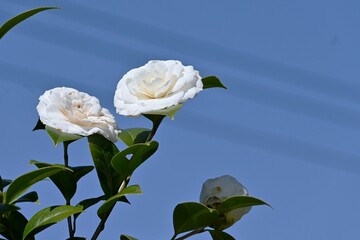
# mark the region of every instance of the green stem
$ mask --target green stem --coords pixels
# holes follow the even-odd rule
[[[186,234],[181,237],[174,239],[177,240],[183,240],[187,238],[200,233],[205,232],[205,229],[203,228],[198,228],[200,229],[196,229],[192,231],[187,234]]]
[[[150,133],[147,138],[146,142],[150,142],[156,133],[162,121],[166,116],[164,115],[144,115],[144,116],[152,121],[153,125],[152,129]]]
[[[65,141],[64,143],[63,141],[64,153],[64,164],[67,169],[69,166],[68,161],[69,163],[68,151],[68,147],[70,143]],[[70,215],[67,219],[69,235],[70,238],[74,237],[75,233],[75,226],[73,229],[72,220],[71,216]],[[66,205],[71,205],[70,199],[69,199],[67,200],[66,201]]]
[[[109,210],[101,217],[101,220],[96,229],[92,237],[91,236],[91,240],[96,240],[97,238],[104,229],[105,228],[105,224],[112,211],[115,206],[116,202],[114,203],[113,203]],[[127,186],[130,180],[130,178],[127,178],[119,188],[118,192],[119,192]]]

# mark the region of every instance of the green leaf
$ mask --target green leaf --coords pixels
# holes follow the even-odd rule
[[[40,119],[39,118],[36,125],[33,129],[33,131],[40,130],[45,130],[45,128],[46,126],[42,123]]]
[[[210,234],[213,240],[236,240],[236,239],[232,237],[232,236],[225,232],[216,230],[207,230]]]
[[[33,191],[31,192],[30,192],[18,198],[17,200],[12,203],[16,204],[14,203],[27,202],[37,202],[39,200],[37,192]]]
[[[8,239],[21,240],[23,235],[24,229],[28,221],[27,220],[20,212],[16,211],[12,211],[6,218],[1,219],[1,222],[6,229],[2,232],[1,233],[4,237]],[[28,240],[34,240],[33,236],[32,238],[28,238]]]
[[[117,171],[115,171],[111,165],[111,160],[119,151],[115,145],[100,134],[95,134],[88,137],[89,146],[92,157],[102,189],[106,197],[108,198],[116,194],[117,194],[119,188],[122,182],[120,175]]]
[[[86,238],[84,237],[73,237],[66,239],[67,240],[86,240]]]
[[[115,155],[111,162],[112,167],[119,173],[122,181],[123,181],[130,177],[137,167],[138,167],[153,154],[155,153],[159,145],[156,141],[152,141],[152,142],[137,144],[131,146],[127,148]]]
[[[102,218],[104,214],[114,206],[119,199],[126,195],[141,194],[142,194],[142,192],[139,185],[131,185],[133,186],[129,186],[123,189],[117,194],[113,196],[104,202],[100,207],[97,212],[97,213],[100,218]]]
[[[145,143],[151,131],[150,129],[144,128],[131,128],[129,129],[122,129],[120,134],[117,136],[128,146],[130,146],[137,143]]]
[[[11,29],[15,26],[21,22],[34,15],[38,13],[46,10],[55,9],[60,9],[57,7],[40,7],[42,8],[38,8],[27,11],[20,14],[10,19],[6,22],[0,27],[0,39]]]
[[[272,207],[270,205],[259,199],[253,197],[247,196],[234,196],[229,198],[228,198],[223,201],[218,209],[220,214],[226,213],[233,210],[240,208],[253,206],[260,205],[266,205],[270,207]]]
[[[126,235],[121,235],[120,238],[120,240],[137,240],[139,239]]]
[[[79,139],[83,137],[84,136],[74,134],[64,133],[57,129],[47,126],[45,128],[47,132],[52,139],[54,143],[55,146],[62,142],[71,142]]]
[[[31,172],[25,174],[15,179],[9,186],[6,192],[5,193],[5,201],[3,202],[11,204],[12,203],[23,193],[34,184],[61,171],[65,168],[58,166],[50,166],[48,167],[43,167],[45,168],[35,170]]]
[[[65,205],[63,206],[54,206],[43,209],[36,213],[29,221],[25,227],[25,229],[23,235],[23,240],[28,238],[29,237],[33,236],[41,231],[54,224],[65,219],[70,216],[77,213],[82,212],[82,207],[80,206],[73,206]]]
[[[227,89],[225,85],[223,85],[223,83],[215,76],[207,76],[209,77],[202,78],[203,85],[203,89],[214,88],[222,88]]]
[[[71,167],[65,168],[65,166],[64,165],[56,164],[50,164],[36,161],[32,160],[30,163],[35,165],[39,168],[42,168],[50,166],[60,166],[64,167],[64,171],[62,171],[51,176],[50,177],[51,180],[56,186],[60,191],[66,200],[71,200],[71,198],[75,195],[77,187],[77,183],[80,179],[83,176],[90,172],[94,167],[92,166],[87,166]]]
[[[217,211],[209,208],[202,204],[195,202],[186,202],[177,205],[174,210],[173,215],[173,224],[175,233],[173,239],[179,234],[185,232],[200,228],[206,227],[210,225],[215,221],[216,221],[219,215]]]
[[[158,115],[167,116],[172,120],[174,120],[175,114],[182,108],[183,104],[176,104],[178,105],[171,106],[167,108],[159,110],[150,111],[142,114],[143,115],[151,120],[152,120],[153,116],[151,115]]]
[[[12,181],[9,179],[2,179],[0,175],[0,191],[3,191],[4,188],[9,185]]]
[[[20,208],[14,205],[4,204],[6,203],[0,203],[0,213],[2,213],[10,211],[15,211],[20,209]]]
[[[104,200],[105,200],[105,196],[99,196],[101,197],[91,198],[83,200],[76,205],[77,206],[82,206],[83,211],[84,211],[88,208],[98,203],[99,201]],[[82,212],[75,214],[74,215],[74,219],[76,219],[81,213]]]

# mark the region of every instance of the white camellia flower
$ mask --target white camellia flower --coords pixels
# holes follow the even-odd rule
[[[114,103],[117,113],[127,116],[137,116],[150,111],[165,109],[165,108],[185,102],[188,99],[195,97],[197,93],[203,89],[203,84],[198,71],[194,70],[193,66],[184,66],[180,61],[170,60],[165,61],[153,60],[143,66],[131,70],[122,77],[117,86],[114,99]]]
[[[246,188],[239,182],[233,177],[228,175],[224,175],[213,179],[209,179],[203,184],[200,196],[200,202],[205,205],[212,208],[216,209],[220,206],[222,201],[230,197],[235,196],[248,196],[248,192]],[[227,228],[232,225],[250,211],[252,207],[245,207],[243,208],[235,209],[225,214],[226,221],[215,227],[220,230]]]
[[[62,87],[58,87],[47,91],[39,98],[40,102],[37,106],[37,110],[41,121],[43,124],[56,129],[64,133],[75,134],[83,136],[88,136],[97,133],[102,135],[112,142],[116,142],[118,138],[117,136],[119,132],[114,116],[105,108],[102,108],[97,98],[72,88]]]

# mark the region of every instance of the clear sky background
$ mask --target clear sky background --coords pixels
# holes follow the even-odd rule
[[[172,1],[167,0],[137,1],[112,0],[104,1],[44,1],[0,0],[0,18],[1,22],[23,11],[40,6],[58,6],[63,9],[43,12],[13,29],[0,41],[1,177],[12,179],[35,168],[27,164],[30,159],[55,163],[62,163],[62,147],[54,148],[50,139],[45,132],[31,132],[38,118],[35,108],[39,97],[45,90],[59,86],[72,87],[98,97],[103,105],[115,115],[113,96],[117,82],[128,70],[141,66],[151,59],[176,59],[199,70],[202,76],[216,75],[228,86],[228,90],[216,89],[201,92],[195,99],[188,101],[173,121],[166,119],[155,137],[161,143],[158,152],[139,169],[132,178],[132,183],[141,185],[144,195],[129,198],[133,205],[118,204],[110,218],[100,240],[117,239],[120,234],[128,234],[138,238],[151,240],[170,239],[173,233],[172,222],[172,210],[180,202],[198,200],[202,183],[207,179],[226,174],[233,175],[248,188],[250,194],[270,203],[274,208],[254,207],[250,213],[228,230],[236,239],[249,240],[359,239],[360,235],[360,81],[360,0],[278,0],[206,1],[194,0]],[[27,216],[51,204],[64,204],[61,195],[49,181],[44,181],[34,187],[40,194],[40,204],[23,204]],[[70,163],[75,166],[92,164],[87,143],[84,139],[70,146]],[[99,196],[101,192],[94,171],[80,182],[78,194],[73,203],[82,198]],[[98,222],[95,207],[79,218],[78,235],[90,236]],[[38,239],[65,239],[67,235],[66,223],[61,223],[38,235]],[[142,118],[126,118],[117,115],[119,128],[150,127],[150,122]],[[205,233],[193,239],[210,239]],[[118,148],[125,147],[119,141]]]

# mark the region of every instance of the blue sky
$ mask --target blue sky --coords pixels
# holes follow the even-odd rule
[[[46,133],[31,131],[38,118],[35,108],[39,97],[45,90],[59,86],[73,87],[98,97],[103,105],[115,114],[112,102],[117,81],[130,69],[141,66],[151,59],[176,59],[199,70],[202,76],[216,75],[228,86],[228,90],[216,89],[201,92],[195,99],[188,101],[173,121],[166,119],[155,137],[160,143],[159,151],[134,174],[132,183],[141,185],[144,194],[130,198],[132,206],[118,204],[100,239],[116,239],[123,233],[142,239],[169,239],[172,234],[172,212],[177,203],[187,201],[198,201],[202,183],[207,179],[226,174],[233,175],[248,188],[250,194],[269,202],[275,208],[254,207],[250,213],[228,231],[237,239],[251,240],[260,239],[355,239],[359,237],[360,159],[360,74],[359,70],[360,54],[360,2],[356,0],[249,1],[158,1],[34,1],[2,0],[0,10],[1,22],[23,11],[40,6],[58,6],[62,9],[42,13],[16,27],[0,41],[0,99],[2,114],[0,121],[2,128],[1,148],[2,152],[0,174],[5,178],[13,178],[33,169],[27,162],[32,159],[56,163],[62,161],[62,148],[54,148]],[[24,204],[24,210],[29,215],[51,204],[63,204],[61,196],[47,180],[34,187],[40,194],[40,205]],[[74,165],[92,164],[86,141],[82,140],[70,146],[70,162]],[[75,202],[81,198],[96,196],[101,193],[94,172],[81,182]],[[98,220],[94,209],[86,212],[79,222],[78,234],[89,236],[97,224]],[[62,223],[38,235],[38,239],[67,238],[66,224]],[[146,119],[117,117],[119,128],[151,127]],[[208,239],[204,234],[194,239]],[[125,147],[119,141],[118,148]]]

